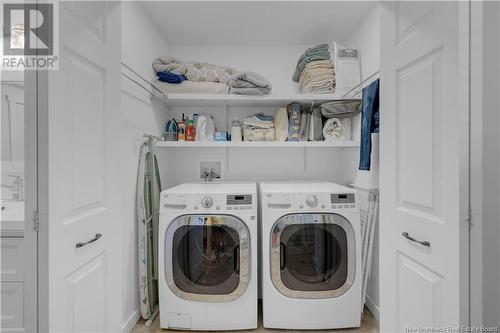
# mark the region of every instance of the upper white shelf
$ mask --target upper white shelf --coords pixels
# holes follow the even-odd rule
[[[177,107],[182,106],[214,106],[218,105],[237,106],[284,106],[289,103],[294,102],[305,103],[321,103],[329,101],[342,99],[342,94],[295,94],[277,95],[273,94],[261,96],[238,95],[224,94],[180,94],[168,94],[168,97],[162,96],[152,96],[152,99],[160,101],[169,106],[173,106]]]
[[[359,147],[359,142],[347,140],[341,141],[297,141],[275,142],[256,142],[240,141],[242,142],[220,141],[206,142],[198,141],[192,142],[180,141],[160,141],[156,142],[156,147],[192,148],[207,147],[236,148],[260,148],[264,147],[269,148],[288,148],[311,147],[337,147],[342,148]]]

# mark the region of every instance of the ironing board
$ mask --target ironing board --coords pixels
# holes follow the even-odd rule
[[[161,185],[157,160],[155,155],[151,150],[151,142],[141,145],[138,173],[137,192],[138,244],[139,288],[140,292],[140,300],[141,316],[150,324],[156,316],[158,312],[158,274],[157,267],[158,243],[159,195],[161,191]]]

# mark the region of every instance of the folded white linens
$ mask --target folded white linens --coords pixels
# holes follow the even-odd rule
[[[322,82],[317,82],[305,84],[304,86],[301,86],[301,92],[304,93],[323,93],[334,92],[335,90],[335,81],[324,81]]]
[[[246,118],[245,119],[243,123],[244,127],[261,128],[261,129],[274,128],[274,124],[272,118],[270,120],[266,120],[260,119],[264,117],[265,116],[257,114]]]
[[[159,81],[160,80],[153,80],[152,85],[156,88],[152,88],[153,94],[159,96],[163,96],[163,94],[175,93],[210,94],[229,94],[229,86],[223,83],[213,82],[205,82],[185,81],[180,84],[171,84]]]
[[[276,129],[272,128],[262,128],[244,127],[243,135],[244,137],[244,141],[274,141],[275,137],[274,130]]]
[[[301,74],[299,80],[299,85],[301,93],[330,93],[335,91],[335,73],[334,62],[331,60],[321,60],[308,63]]]

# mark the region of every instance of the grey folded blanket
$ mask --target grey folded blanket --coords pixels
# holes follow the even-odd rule
[[[320,106],[321,112],[325,118],[338,118],[351,117],[361,112],[362,103],[361,100],[347,99],[339,100],[324,103]]]
[[[293,81],[298,82],[301,74],[307,64],[314,61],[321,60],[326,60],[330,59],[329,44],[321,44],[316,46],[315,46],[308,49],[302,54],[298,60],[295,71],[292,77]]]
[[[250,72],[238,72],[231,77],[230,84],[232,94],[251,95],[263,95],[268,94],[272,91],[272,86],[270,82],[264,77],[258,73]]]

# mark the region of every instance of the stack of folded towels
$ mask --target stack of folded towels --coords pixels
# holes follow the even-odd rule
[[[322,60],[320,61],[315,61],[307,64],[305,68],[300,77],[299,82],[301,94],[302,93],[318,94],[323,93],[333,93],[335,90],[335,77],[334,64],[332,60]]]
[[[274,126],[273,117],[269,115],[264,115],[263,113],[259,113],[246,118],[243,123],[243,133],[244,141],[274,141]]]
[[[297,63],[292,79],[299,83],[301,93],[319,94],[324,93],[331,93],[335,91],[335,73],[334,62],[330,59],[329,44],[321,44],[308,49],[302,54]]]
[[[154,80],[152,84],[155,88],[155,93],[158,92],[165,94],[172,93],[197,93],[220,94],[262,95],[271,93],[271,85],[268,80],[261,75],[251,72],[238,72],[233,68],[201,62],[184,62],[180,59],[173,57],[162,57],[154,60],[152,65],[154,70],[158,77],[158,80]]]

